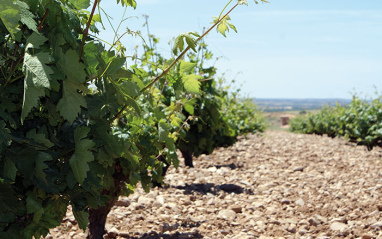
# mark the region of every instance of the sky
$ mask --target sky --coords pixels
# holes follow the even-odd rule
[[[240,87],[244,96],[255,98],[335,98],[350,99],[354,93],[364,97],[376,97],[375,92],[382,96],[382,0],[369,0],[365,1],[355,0],[269,0],[270,3],[255,4],[254,1],[248,0],[248,6],[240,5],[230,15],[231,23],[235,25],[238,32],[230,31],[225,38],[214,30],[204,39],[209,48],[219,60],[209,62],[217,67],[219,76],[224,75],[228,83],[235,78],[236,87]],[[127,19],[121,23],[119,34],[123,33],[127,27],[133,30],[140,30],[143,36],[147,36],[147,29],[143,25],[145,21],[144,15],[148,15],[149,31],[161,40],[157,51],[168,58],[172,49],[168,43],[181,33],[191,31],[203,32],[203,28],[211,26],[212,18],[220,13],[229,0],[137,0],[137,9],[126,8]],[[112,24],[117,28],[125,9],[113,1],[101,1],[101,6],[113,19]],[[127,36],[121,39],[128,51],[133,52],[134,45],[141,45],[141,39]],[[103,20],[106,30],[102,30],[99,37],[111,42],[114,34],[104,17]],[[233,0],[230,7],[237,2]]]

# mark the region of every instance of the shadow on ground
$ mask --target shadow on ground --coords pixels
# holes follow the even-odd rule
[[[128,239],[181,239],[196,238],[194,239],[204,238],[203,235],[198,232],[190,233],[181,233],[177,232],[173,234],[157,234],[155,235],[146,233],[141,236],[137,237],[125,237]],[[145,235],[146,234],[148,235]]]
[[[234,184],[227,184],[215,185],[211,183],[201,183],[199,184],[187,184],[184,186],[169,186],[175,188],[184,190],[184,194],[193,194],[193,192],[196,192],[204,195],[208,193],[210,193],[214,195],[218,195],[219,191],[223,191],[228,193],[232,193],[239,194],[243,193],[252,195],[254,193],[249,189],[245,189],[242,187],[238,185]]]

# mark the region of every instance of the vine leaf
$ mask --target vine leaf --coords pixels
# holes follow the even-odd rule
[[[81,83],[85,82],[86,79],[85,66],[83,63],[78,62],[79,55],[76,51],[72,50],[69,50],[65,52],[66,53],[61,52],[59,58],[60,56],[60,60],[56,63],[62,71],[67,75],[67,80],[75,82]]]
[[[58,102],[57,106],[57,110],[60,112],[61,116],[68,120],[71,124],[76,119],[80,112],[82,107],[86,108],[87,106],[86,101],[82,94],[78,91],[87,92],[88,90],[83,83],[86,81],[85,64],[78,62],[78,53],[73,50],[68,50],[65,54],[61,51],[61,57],[57,64],[60,70],[64,72],[67,78],[63,83],[63,95],[62,99]]]
[[[76,8],[80,10],[83,9],[87,9],[90,5],[90,0],[69,0],[69,2],[71,2]]]
[[[184,109],[191,115],[194,115],[195,108],[194,107],[194,102],[191,100],[187,101],[184,105]]]
[[[14,163],[10,158],[6,158],[4,164],[4,166],[2,172],[1,172],[4,178],[13,181],[15,180],[17,172],[17,169]]]
[[[51,155],[47,153],[41,152],[37,154],[35,170],[36,177],[43,180],[47,185],[48,183],[46,179],[46,175],[44,171],[43,170],[48,168],[48,167],[45,163],[45,161],[52,161],[53,159]]]
[[[194,69],[197,64],[198,63],[185,62],[187,61],[182,60],[180,64],[180,70],[178,70],[182,73],[191,73]]]
[[[238,4],[241,5],[245,4],[246,5],[248,6],[247,0],[238,0]]]
[[[20,21],[24,24],[30,29],[37,33],[38,31],[37,27],[37,23],[34,19],[34,14],[29,11],[29,7],[26,3],[19,1],[15,2],[20,6],[20,11],[21,9],[20,16]]]
[[[174,41],[173,52],[176,56],[177,55],[179,50],[181,53],[184,49],[184,42],[185,40],[187,44],[194,52],[198,52],[196,50],[196,42],[197,44],[195,37],[198,37],[199,39],[200,35],[196,32],[187,32],[180,34]]]
[[[87,173],[90,169],[88,163],[94,160],[94,156],[89,150],[96,144],[92,140],[86,139],[87,136],[91,129],[87,127],[80,127],[75,130],[74,134],[75,146],[75,151],[71,158],[69,159],[69,163],[71,167],[73,173],[78,183],[82,184],[86,177]]]
[[[23,70],[25,74],[24,87],[24,94],[22,112],[21,116],[22,122],[29,113],[30,113],[31,109],[38,106],[39,98],[45,96],[45,88],[50,89],[52,78],[49,76],[55,72],[46,64],[53,62],[53,59],[48,52],[41,51],[36,54],[30,53],[29,49],[39,49],[42,44],[48,39],[35,33],[33,33],[28,39],[26,45],[26,49],[24,59]]]
[[[136,5],[137,5],[135,0],[117,0],[117,4],[119,4],[121,1],[122,6],[127,5],[133,7],[135,9],[136,9]]]
[[[168,136],[170,132],[171,127],[170,126],[168,123],[162,120],[161,120],[158,125],[158,130],[159,140],[162,142],[167,142],[165,141],[169,140],[169,136]]]
[[[14,192],[9,184],[4,183],[0,181],[0,215],[5,215],[10,212],[14,212],[16,214],[17,211],[19,211],[18,204],[19,201]]]
[[[37,223],[39,222],[44,212],[44,208],[42,206],[41,202],[36,200],[36,199],[31,196],[28,196],[26,202],[27,213],[29,214],[33,214],[33,221]]]
[[[79,226],[79,228],[85,231],[88,225],[89,220],[88,219],[89,215],[88,212],[84,211],[81,211],[73,210],[73,214]]]
[[[140,94],[140,88],[136,83],[131,81],[127,79],[121,79],[122,81],[118,86],[119,90],[125,95],[129,96],[132,98],[136,97],[137,96]]]
[[[19,6],[13,3],[13,0],[3,0],[1,1],[0,2],[0,18],[4,24],[8,31],[12,36],[12,37],[18,41],[22,40],[21,39],[21,35],[16,33],[20,32],[20,30],[18,27],[20,19],[21,19],[20,14],[21,10]]]
[[[88,90],[82,85],[71,81],[64,81],[63,86],[63,95],[62,99],[58,102],[57,106],[57,110],[60,112],[61,116],[65,118],[67,120],[72,124],[77,117],[81,111],[81,107],[82,107],[86,108],[87,104],[85,99],[81,94],[77,92],[77,90],[82,88],[83,92],[84,91]]]
[[[27,131],[26,137],[35,141],[36,142],[41,144],[47,147],[48,148],[53,147],[54,145],[50,140],[45,137],[45,134],[38,134],[36,131],[36,129],[33,129],[28,132]]]
[[[182,77],[182,81],[184,85],[185,90],[190,93],[198,94],[200,91],[200,82],[197,80],[203,78],[203,77],[199,75],[195,75],[193,74],[191,75],[183,75]]]
[[[226,32],[228,32],[230,28],[236,32],[237,33],[236,27],[228,21],[231,20],[229,16],[228,15],[224,17],[218,25],[217,27],[217,31],[221,33],[225,38],[226,36]],[[213,22],[215,23],[219,21],[219,18],[215,17],[214,18]]]

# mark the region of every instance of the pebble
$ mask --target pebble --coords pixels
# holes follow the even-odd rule
[[[238,205],[234,205],[229,208],[234,211],[236,213],[242,213],[242,207]]]
[[[108,233],[107,233],[109,237],[114,238],[118,236],[119,234],[119,230],[117,228],[113,227],[109,230],[108,229]]]
[[[286,198],[282,198],[284,199],[280,199],[282,200],[280,201],[282,205],[288,205],[292,202],[288,199]]]
[[[130,206],[130,201],[126,198],[122,198],[122,197],[113,205],[117,206],[128,207]]]
[[[380,228],[378,229],[382,229],[382,221],[379,221],[375,223],[370,226],[370,228],[375,229]]]
[[[226,209],[219,211],[218,216],[220,218],[221,218],[232,221],[233,220],[236,218],[236,212],[230,209]]]
[[[159,231],[162,233],[169,232],[177,229],[178,228],[178,224],[172,225],[167,224],[169,223],[165,223],[159,226]]]
[[[301,199],[296,200],[295,203],[296,204],[300,206],[304,206],[305,204],[304,200],[300,198]]]
[[[330,229],[334,231],[342,231],[346,229],[347,229],[348,225],[340,222],[334,222],[330,225]]]
[[[304,169],[304,167],[303,166],[300,166],[293,169],[294,172],[300,171],[301,173]]]
[[[291,224],[287,229],[288,232],[292,233],[296,233],[297,229],[295,224]]]
[[[309,224],[312,226],[316,226],[320,225],[320,221],[315,217],[312,217],[308,219]]]
[[[365,235],[362,236],[361,239],[373,239],[374,237],[375,236],[365,234]]]

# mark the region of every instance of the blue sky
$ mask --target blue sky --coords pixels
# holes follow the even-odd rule
[[[246,96],[257,98],[351,98],[351,93],[355,92],[364,96],[375,96],[375,86],[382,95],[382,0],[361,1],[357,0],[269,0],[269,4],[257,4],[248,0],[249,6],[242,5],[229,14],[239,33],[230,31],[225,38],[214,30],[209,34],[205,40],[215,57],[221,57],[215,64],[220,75],[225,74],[228,81],[234,78]],[[128,8],[125,16],[135,16],[123,22],[120,31],[121,35],[127,26],[132,30],[141,30],[143,35],[146,36],[146,28],[142,27],[144,20],[143,14],[148,15],[150,33],[160,38],[159,53],[169,57],[171,49],[168,42],[182,32],[191,31],[203,32],[203,27],[210,27],[213,16],[218,16],[228,1],[216,0],[203,1],[199,0],[188,1],[182,0],[137,0],[137,9]],[[113,24],[117,26],[125,9],[113,1],[101,1],[101,7],[114,18]],[[141,40],[130,37],[123,37],[122,42],[131,53],[135,45],[141,45]],[[102,30],[100,37],[111,42],[113,33],[103,18],[107,31]]]

